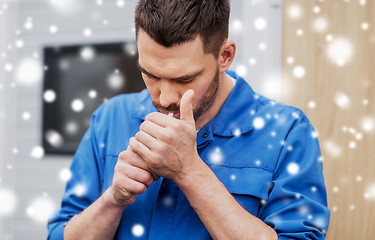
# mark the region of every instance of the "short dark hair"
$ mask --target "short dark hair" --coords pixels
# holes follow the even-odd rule
[[[211,53],[218,58],[222,44],[228,38],[228,30],[230,10],[230,4],[229,0],[139,0],[135,12],[135,17],[136,35],[142,29],[152,38],[160,44],[166,47],[170,47],[176,44],[180,44],[195,39],[198,34],[202,39],[203,43],[204,53]]]

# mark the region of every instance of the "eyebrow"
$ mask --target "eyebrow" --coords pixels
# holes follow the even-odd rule
[[[169,80],[179,82],[181,82],[192,79],[200,75],[204,72],[204,69],[201,70],[195,73],[182,76],[174,78],[170,78]],[[159,79],[157,80],[161,79],[161,78],[154,75],[150,73],[140,66],[139,61],[137,64],[138,69],[143,73],[152,78]]]

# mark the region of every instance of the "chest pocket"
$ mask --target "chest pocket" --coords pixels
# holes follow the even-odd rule
[[[252,167],[246,168],[239,168],[223,166],[210,166],[211,168],[218,178],[232,195],[247,211],[256,216],[260,204],[262,199],[267,200],[268,198],[268,191],[269,191],[272,178],[272,173],[268,171],[261,168]]]

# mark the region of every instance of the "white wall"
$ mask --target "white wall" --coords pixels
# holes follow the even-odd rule
[[[70,166],[71,156],[45,156],[41,158],[32,158],[30,154],[33,148],[41,145],[42,87],[42,78],[31,86],[24,86],[16,81],[17,64],[24,58],[32,58],[42,63],[42,49],[44,45],[110,42],[134,39],[133,24],[133,15],[135,0],[128,0],[122,8],[116,6],[116,0],[103,1],[103,6],[98,6],[94,0],[68,1],[81,3],[81,8],[77,13],[62,14],[52,8],[48,0],[9,0],[0,2],[0,36],[0,54],[7,53],[6,57],[0,57],[0,181],[0,187],[6,187],[14,190],[18,203],[16,209],[10,217],[0,217],[0,239],[42,239],[46,237],[46,223],[37,223],[26,213],[36,198],[52,201],[58,207],[65,187],[59,176],[59,171]],[[230,38],[237,42],[237,58],[232,69],[236,68],[241,65],[247,69],[246,79],[253,85],[256,90],[262,91],[262,81],[271,73],[280,73],[281,49],[281,17],[280,0],[232,0],[231,30]],[[254,20],[259,17],[267,19],[267,28],[262,31],[254,29]],[[9,62],[13,64],[13,72],[4,72],[4,65]],[[84,28],[90,28],[93,33],[91,37],[83,37]],[[58,26],[58,31],[55,35],[48,32],[51,25]],[[34,27],[30,30],[25,28],[25,24],[31,18]],[[25,45],[21,48],[17,48],[14,43],[18,40],[22,40]],[[235,32],[237,19],[243,24],[241,30]],[[259,50],[259,43],[265,43],[267,47],[266,51]],[[255,58],[257,63],[253,66],[249,64],[249,58]],[[21,116],[25,113],[29,113],[31,117],[27,121]],[[8,6],[7,10],[2,9],[5,2]],[[13,49],[9,50],[7,45],[12,45]],[[107,25],[103,24],[104,19],[108,21]]]

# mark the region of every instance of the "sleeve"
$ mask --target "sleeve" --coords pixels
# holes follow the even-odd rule
[[[75,154],[70,168],[72,175],[71,179],[67,183],[65,193],[62,200],[61,209],[51,216],[48,222],[48,239],[57,240],[63,239],[64,228],[64,224],[68,222],[73,216],[80,213],[101,196],[101,177],[100,170],[101,166],[100,147],[97,142],[94,129],[95,112],[92,117],[90,126],[83,138]]]
[[[298,124],[291,129],[282,143],[282,147],[274,173],[267,202],[259,209],[258,216],[262,220],[276,231],[279,239],[325,239],[326,232],[329,224],[330,212],[327,206],[327,197],[322,168],[321,155],[318,141],[314,130],[309,122],[304,122]]]

